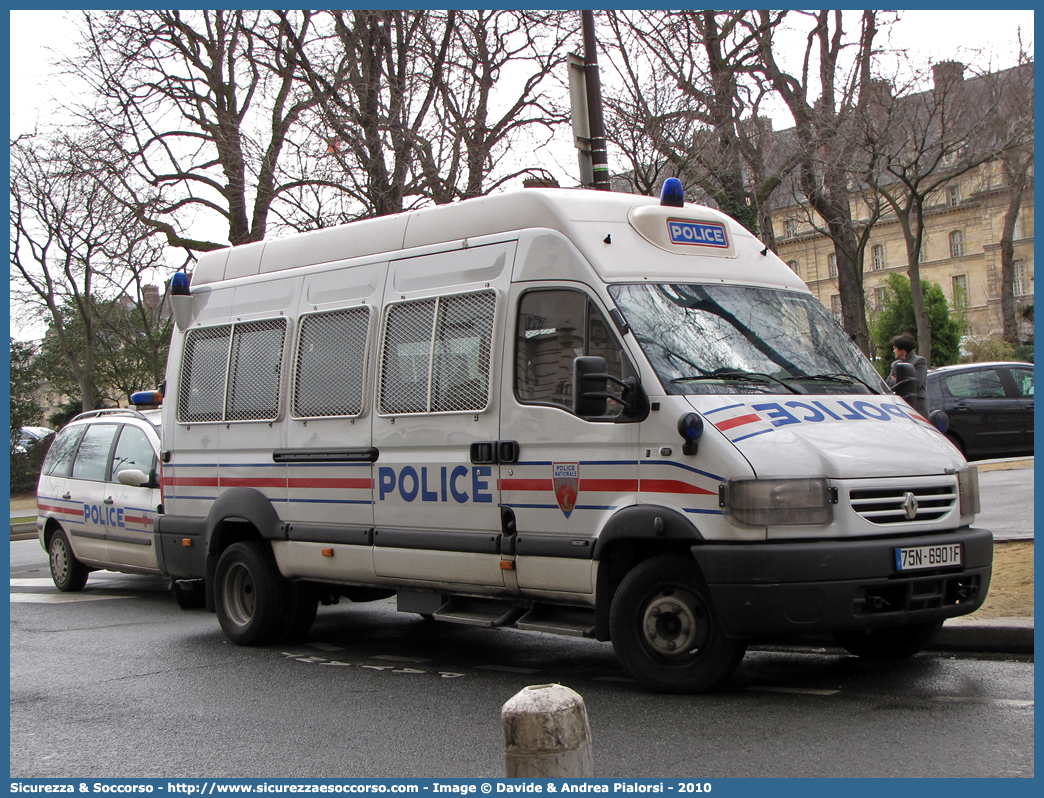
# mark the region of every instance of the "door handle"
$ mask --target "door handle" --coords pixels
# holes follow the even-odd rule
[[[487,441],[485,442],[475,442],[470,445],[470,459],[473,464],[512,464],[518,462],[520,446],[516,441]]]
[[[62,497],[62,499],[67,500],[71,499],[71,494],[70,492],[66,492]]]
[[[103,501],[104,504],[108,505],[112,505],[114,502],[112,497],[110,496],[111,497],[106,497]]]

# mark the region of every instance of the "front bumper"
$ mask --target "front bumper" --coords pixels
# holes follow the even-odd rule
[[[986,598],[992,571],[993,535],[989,531],[967,527],[948,533],[868,539],[742,544],[698,544],[691,549],[705,577],[720,620],[729,636],[746,638],[802,635],[939,621],[975,612]],[[964,562],[962,566],[904,572],[896,571],[894,550],[898,547],[943,545],[962,543]]]

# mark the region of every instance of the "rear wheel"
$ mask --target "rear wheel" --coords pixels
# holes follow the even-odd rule
[[[259,542],[241,542],[229,546],[220,556],[215,575],[215,596],[216,610],[221,627],[230,641],[238,645],[258,645],[273,641],[283,632],[288,598],[287,582],[279,573],[270,555]]]
[[[838,632],[833,634],[835,641],[849,652],[865,659],[878,661],[904,659],[924,649],[931,641],[942,626],[941,621],[894,627],[888,627],[865,631]]]
[[[89,569],[75,557],[67,537],[63,530],[59,529],[53,533],[48,548],[50,572],[55,585],[62,592],[76,592],[82,590],[88,580]]]
[[[707,587],[695,562],[672,556],[661,556],[644,561],[629,572],[617,590],[611,606],[610,629],[614,649],[626,669],[643,687],[659,692],[690,693],[706,690],[726,678],[739,664],[745,652],[746,643],[727,638],[713,608]]]

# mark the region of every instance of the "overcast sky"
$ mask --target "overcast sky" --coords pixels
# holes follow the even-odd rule
[[[918,62],[926,64],[946,60],[957,60],[982,67],[1006,68],[1013,65],[1017,47],[1018,30],[1021,26],[1023,42],[1031,51],[1034,38],[1034,13],[1031,9],[1010,11],[984,10],[935,10],[902,10],[899,22],[891,27],[891,46],[908,49]],[[12,10],[11,15],[11,135],[30,130],[40,121],[46,121],[53,108],[52,97],[60,96],[68,84],[66,80],[56,79],[50,64],[56,52],[67,51],[73,37],[73,24],[66,19],[69,12],[57,10],[27,11]]]

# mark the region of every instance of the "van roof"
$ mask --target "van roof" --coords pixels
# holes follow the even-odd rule
[[[631,194],[580,189],[522,189],[396,214],[211,252],[201,255],[192,280],[193,286],[313,265],[443,244],[460,245],[463,241],[539,228],[560,232],[582,251],[606,282],[634,280],[638,274],[647,279],[696,281],[729,274],[727,282],[762,283],[808,291],[797,276],[746,229],[720,211],[696,205],[660,209],[657,198]],[[630,222],[636,209],[649,208],[639,213],[699,219],[724,226],[731,242],[726,252],[693,252],[693,247],[665,247],[653,243]],[[650,260],[649,246],[661,246],[655,260]]]

